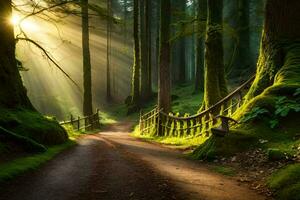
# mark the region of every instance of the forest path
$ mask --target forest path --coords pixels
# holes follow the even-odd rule
[[[181,153],[161,146],[140,141],[129,136],[131,126],[131,122],[122,122],[107,127],[101,133],[93,135],[88,135],[79,140],[79,145],[71,149],[64,152],[35,172],[29,173],[14,180],[5,185],[0,185],[0,199],[7,200],[89,200],[97,199],[106,200],[142,200],[179,199],[186,200],[190,199],[201,200],[256,200],[265,199],[265,197],[257,195],[255,192],[227,177],[211,172],[204,166],[195,161],[191,161],[183,157]]]

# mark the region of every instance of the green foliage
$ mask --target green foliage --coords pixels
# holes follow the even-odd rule
[[[246,123],[246,122],[250,122],[256,120],[263,120],[268,122],[271,128],[275,128],[279,126],[280,119],[287,117],[290,113],[295,112],[297,113],[300,112],[300,91],[298,87],[294,93],[292,97],[288,98],[287,96],[278,96],[273,98],[274,102],[273,109],[269,109],[262,107],[254,107],[251,111],[246,113],[242,118],[241,122]]]
[[[256,119],[260,119],[267,113],[269,113],[269,111],[263,108],[257,107],[254,108],[249,112],[245,114],[241,121],[243,123],[251,121]]]
[[[276,199],[284,199],[299,200],[300,198],[299,194],[300,190],[300,164],[292,164],[276,172],[269,178],[268,183],[269,187],[275,191],[278,198]]]

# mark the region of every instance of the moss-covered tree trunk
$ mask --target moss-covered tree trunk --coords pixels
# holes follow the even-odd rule
[[[205,80],[204,99],[204,103],[202,109],[206,109],[210,107],[216,103],[221,99],[227,95],[227,88],[225,78],[225,73],[223,57],[223,41],[222,32],[223,28],[222,23],[223,18],[222,15],[223,4],[223,0],[208,0],[208,10],[207,31],[206,40],[205,63]]]
[[[26,89],[23,86],[20,75],[18,70],[16,61],[15,56],[15,47],[14,28],[9,21],[12,14],[11,0],[0,1],[0,19],[1,17],[0,24],[0,56],[0,106],[7,108],[14,108],[21,107],[25,108],[34,109],[29,100],[26,93]]]
[[[161,14],[160,21],[160,43],[159,66],[159,77],[158,100],[158,105],[161,110],[162,108],[164,112],[168,113],[171,109],[171,89],[170,66],[170,33],[171,13],[170,8],[171,4],[170,0],[161,0],[160,12]]]
[[[206,26],[207,18],[207,0],[198,0],[198,4],[197,13],[198,11],[197,18],[197,24],[198,30],[197,28],[196,47],[196,60],[195,58],[196,63],[195,84],[195,93],[199,93],[199,92],[204,90],[204,59],[205,39]]]
[[[139,0],[134,0],[134,9],[133,13],[134,21],[133,27],[134,47],[134,62],[132,72],[131,94],[131,109],[136,109],[139,107],[140,101],[140,63],[141,63],[140,59],[140,55],[139,32],[140,32],[139,27]]]
[[[296,0],[283,1],[281,0],[268,0],[266,4],[266,10],[264,28],[261,43],[260,55],[257,66],[256,77],[246,97],[249,100],[253,100],[253,98],[265,91],[267,92],[271,92],[276,95],[284,95],[285,92],[294,92],[293,88],[300,88],[300,11],[300,1]]]
[[[92,86],[91,65],[90,57],[89,38],[89,23],[88,4],[88,0],[81,0],[82,2],[82,39],[83,59],[83,82],[84,88],[83,109],[83,114],[86,116],[93,114],[92,103]]]

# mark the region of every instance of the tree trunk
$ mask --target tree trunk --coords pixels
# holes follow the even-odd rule
[[[90,55],[89,42],[89,26],[88,5],[88,0],[82,0],[82,38],[83,58],[83,77],[84,89],[83,110],[83,114],[86,116],[93,114],[92,103],[92,88],[91,67]]]
[[[158,105],[161,110],[162,108],[164,112],[168,113],[171,109],[171,89],[170,68],[170,28],[171,18],[170,7],[171,5],[170,0],[161,0],[161,12],[160,33],[160,51],[159,78],[158,99]]]
[[[260,54],[257,66],[256,78],[249,91],[246,97],[247,100],[254,100],[253,98],[264,92],[264,94],[271,93],[277,95],[283,95],[286,93],[294,92],[293,88],[299,88],[300,84],[300,28],[300,1],[296,0],[283,1],[281,0],[267,0],[264,29],[261,44]]]
[[[107,61],[106,78],[107,78],[106,85],[106,96],[107,102],[111,102],[112,98],[111,89],[111,71],[110,67],[111,49],[111,39],[112,25],[112,21],[110,16],[112,16],[112,5],[111,1],[113,0],[107,0],[107,11],[109,16],[107,20],[107,56]]]
[[[207,18],[207,0],[198,0],[198,12],[197,16],[198,24],[197,34],[196,45],[196,66],[195,85],[195,93],[197,93],[201,91],[204,91],[204,59],[205,39],[206,26]]]
[[[14,27],[9,23],[9,19],[12,14],[11,0],[0,1],[0,19],[1,17],[0,24],[1,24],[0,29],[0,44],[1,42],[0,49],[0,106],[7,108],[14,108],[21,107],[30,109],[34,110],[34,109],[27,96],[26,91],[22,83],[21,77],[18,70],[16,61],[15,56],[15,48]]]
[[[240,0],[236,3],[238,3],[238,16],[237,27],[238,41],[236,55],[235,59],[233,72],[232,75],[233,77],[247,75],[249,76],[249,72],[253,73],[254,69],[254,66],[251,66],[251,61],[250,57],[251,53],[250,48],[250,15],[249,11],[250,7],[250,3],[249,0]],[[245,72],[248,72],[248,73],[245,74]]]
[[[226,96],[227,92],[227,88],[225,78],[225,73],[223,57],[223,45],[222,28],[223,30],[222,21],[223,19],[222,14],[223,4],[223,0],[208,0],[208,15],[206,43],[205,62],[205,80],[204,101],[203,108],[207,109],[216,103],[221,99]]]
[[[140,36],[141,44],[141,99],[147,101],[151,96],[152,91],[151,86],[151,65],[150,61],[151,57],[151,42],[149,14],[149,6],[150,0],[141,0],[140,3],[140,10],[141,38]]]
[[[139,107],[140,101],[140,58],[139,31],[139,0],[134,0],[134,12],[133,10],[134,20],[133,34],[134,40],[134,59],[133,72],[132,70],[133,76],[132,75],[131,95],[132,99],[131,102],[131,106],[135,107]]]

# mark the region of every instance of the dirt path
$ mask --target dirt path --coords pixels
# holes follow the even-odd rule
[[[73,199],[91,200],[95,199],[108,200],[142,200],[179,199],[186,200],[191,199],[208,200],[259,200],[265,198],[256,194],[251,190],[226,177],[211,172],[197,162],[188,160],[182,157],[180,153],[160,146],[139,141],[129,136],[130,123],[120,123],[109,127],[99,134],[87,136],[79,141],[79,145],[74,148],[63,153],[43,167],[33,173],[27,174],[5,185],[0,185],[0,200],[66,200]]]

